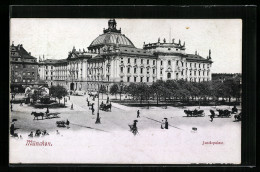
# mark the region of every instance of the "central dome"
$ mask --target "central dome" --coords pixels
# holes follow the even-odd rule
[[[89,48],[94,47],[115,44],[119,43],[117,44],[120,46],[125,46],[134,48],[135,47],[131,41],[125,36],[120,33],[109,32],[104,34],[103,34],[99,36],[90,44]]]
[[[116,23],[115,19],[110,19],[108,22],[108,29],[104,29],[103,34],[98,36],[90,45],[88,48],[89,49],[101,48],[105,45],[114,45],[118,44],[119,47],[128,47],[135,48],[135,47],[131,41],[123,34],[121,34],[121,27],[120,30],[116,29]]]

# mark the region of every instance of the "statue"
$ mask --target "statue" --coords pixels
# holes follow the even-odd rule
[[[163,42],[166,43],[166,39],[164,38]]]
[[[160,43],[160,38],[158,38],[158,43]]]

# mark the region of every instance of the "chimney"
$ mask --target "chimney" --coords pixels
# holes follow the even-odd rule
[[[23,47],[23,44],[19,45],[22,47]]]
[[[209,59],[211,59],[211,49],[209,49]]]
[[[173,44],[175,40],[175,39],[173,37],[172,42]]]
[[[160,43],[160,36],[158,39],[158,43]]]
[[[14,46],[14,41],[12,41],[12,46]]]
[[[20,44],[18,44],[18,50],[20,50]]]
[[[195,52],[195,55],[197,55],[197,49]]]
[[[29,52],[29,55],[31,55],[31,52]]]

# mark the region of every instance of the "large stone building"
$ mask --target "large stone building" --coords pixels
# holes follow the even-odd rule
[[[16,46],[12,43],[10,47],[10,64],[11,72],[10,70],[11,91],[17,91],[19,92],[24,90],[26,86],[31,86],[37,84],[38,78],[38,65],[37,60],[35,57],[31,56],[31,53],[26,51],[21,43]]]
[[[60,84],[71,90],[97,90],[98,84],[102,84],[108,89],[113,83],[124,84],[128,84],[132,82],[143,82],[149,84],[157,80],[180,79],[195,82],[207,81],[211,80],[211,68],[212,62],[210,49],[207,58],[201,57],[196,51],[195,54],[186,54],[185,49],[185,41],[182,45],[180,39],[178,43],[173,41],[167,43],[165,39],[161,42],[159,37],[157,42],[154,43],[144,44],[142,49],[136,48],[130,40],[116,28],[117,23],[114,19],[108,20],[108,28],[103,30],[103,34],[99,35],[89,46],[87,51],[73,48],[69,54],[67,59],[57,60],[41,60],[39,70],[40,78],[48,81],[49,85]]]

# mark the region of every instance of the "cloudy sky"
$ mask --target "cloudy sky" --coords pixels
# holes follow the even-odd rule
[[[195,53],[196,50],[202,57],[206,57],[210,48],[213,62],[212,71],[214,73],[241,73],[242,63],[241,65],[242,55],[242,20],[238,19],[184,19],[116,19],[117,23],[117,29],[121,28],[123,34],[125,34],[133,43],[138,48],[142,48],[144,42],[149,43],[157,42],[159,37],[163,40],[164,37],[168,41],[174,38],[176,43],[180,39],[182,43],[185,41],[186,49],[186,53]],[[44,54],[45,58],[51,58],[58,59],[67,58],[68,52],[72,50],[73,46],[77,49],[86,49],[96,37],[103,33],[103,28],[107,28],[108,19],[35,19],[11,19],[10,24],[10,45],[13,40],[15,45],[20,44],[35,57],[38,57]]]

